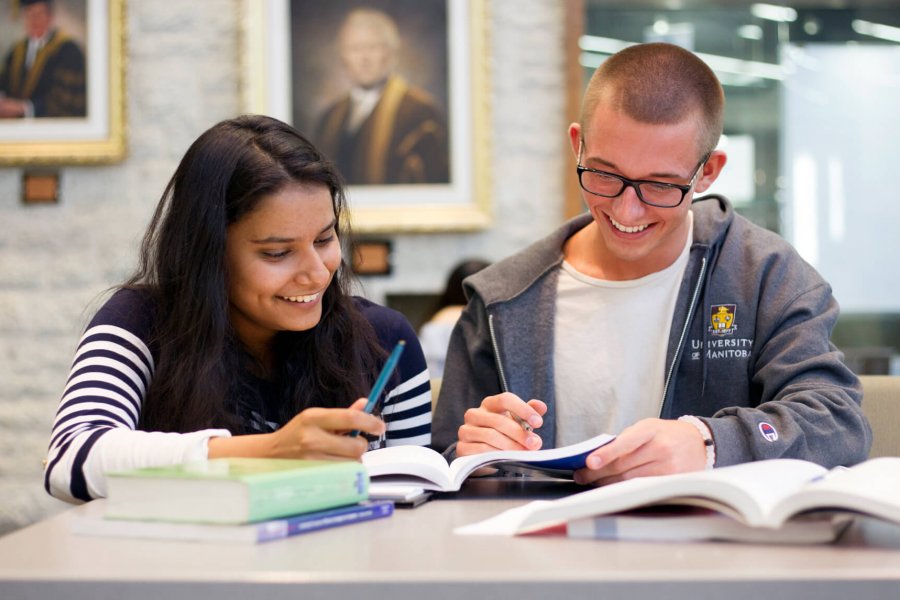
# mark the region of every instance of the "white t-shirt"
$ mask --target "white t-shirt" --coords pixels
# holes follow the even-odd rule
[[[677,295],[688,260],[692,234],[692,220],[685,247],[673,264],[663,270],[635,280],[610,281],[593,278],[579,272],[567,262],[562,263],[557,290],[554,349],[557,446],[572,444],[601,433],[617,434],[626,427],[643,418],[659,416],[664,385],[667,347]]]

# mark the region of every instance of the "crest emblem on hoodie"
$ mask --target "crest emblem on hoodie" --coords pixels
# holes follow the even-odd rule
[[[710,311],[710,325],[709,330],[712,335],[722,336],[734,334],[737,328],[736,321],[736,304],[720,304],[718,305],[712,305]]]

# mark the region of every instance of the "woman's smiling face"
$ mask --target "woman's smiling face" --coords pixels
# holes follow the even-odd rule
[[[238,337],[255,356],[263,358],[273,336],[280,331],[302,331],[314,328],[322,317],[322,298],[341,264],[341,249],[337,234],[335,214],[330,190],[325,185],[303,185],[295,184],[262,198],[255,209],[228,227],[226,252],[227,282],[230,307],[229,316]]]

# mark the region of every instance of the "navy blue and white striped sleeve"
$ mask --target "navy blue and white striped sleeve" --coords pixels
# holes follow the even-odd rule
[[[386,425],[386,445],[431,445],[431,436],[432,406],[430,380],[421,349],[416,338],[407,338],[406,347],[397,368],[402,381],[388,392],[382,415]]]
[[[360,301],[360,309],[373,326],[382,345],[388,353],[400,339],[405,340],[406,345],[386,394],[386,399],[381,413],[386,425],[385,446],[406,445],[431,445],[432,406],[430,380],[423,352],[414,330],[405,317],[398,312],[366,301]]]
[[[154,372],[154,359],[145,340],[150,320],[146,302],[137,291],[118,291],[97,313],[80,340],[53,426],[45,468],[45,489],[55,497],[71,502],[86,501],[106,495],[105,472],[153,465],[174,464],[187,460],[206,457],[206,440],[213,435],[229,435],[227,431],[217,430],[180,434],[135,431],[143,400]]]

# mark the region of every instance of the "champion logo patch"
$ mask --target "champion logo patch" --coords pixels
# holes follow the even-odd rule
[[[761,422],[758,426],[760,432],[765,439],[771,442],[775,442],[778,438],[778,434],[775,428],[770,424],[766,422]]]

